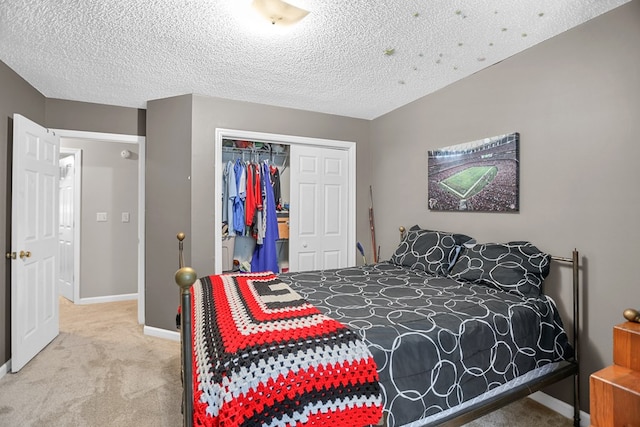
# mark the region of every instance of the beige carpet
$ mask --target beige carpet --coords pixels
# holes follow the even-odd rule
[[[0,381],[0,427],[53,426],[113,427],[181,426],[180,401],[181,388],[179,370],[179,343],[143,335],[141,326],[137,324],[137,307],[135,301],[76,306],[61,298],[60,309],[60,335],[17,374],[6,374]],[[529,399],[524,399],[468,424],[467,427],[510,426],[537,427],[541,426],[570,427],[572,422]]]
[[[61,298],[60,311],[60,335],[18,373],[5,375],[0,382],[0,426],[181,426],[180,404],[179,343],[143,335],[141,326],[137,324],[137,301],[87,305],[74,305]]]

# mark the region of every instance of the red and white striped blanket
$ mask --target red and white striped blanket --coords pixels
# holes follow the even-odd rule
[[[382,402],[375,362],[370,352],[355,332],[323,314],[283,283],[272,272],[210,276],[199,279],[193,286],[192,313],[193,325],[194,425],[203,426],[361,426],[378,423],[382,415]]]

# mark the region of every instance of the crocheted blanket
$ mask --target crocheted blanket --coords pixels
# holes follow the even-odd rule
[[[361,426],[378,423],[382,415],[382,402],[375,362],[367,347],[355,332],[321,313],[272,273],[253,273],[210,276],[201,278],[194,284],[192,305],[194,362],[194,425],[201,426]]]

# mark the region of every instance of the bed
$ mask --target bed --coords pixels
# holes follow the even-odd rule
[[[401,226],[401,242],[389,261],[357,267],[312,272],[232,274],[200,277],[181,260],[176,280],[182,291],[181,325],[183,360],[183,413],[185,426],[198,425],[364,425],[403,426],[460,425],[562,379],[573,376],[574,396],[574,425],[579,427],[578,324],[579,258],[576,249],[570,258],[549,256],[528,242],[516,242],[479,244],[467,235],[422,229],[416,225],[407,231]],[[552,261],[570,264],[573,269],[573,337],[570,343],[554,302],[541,291]],[[268,329],[271,335],[235,346],[236,337],[251,335],[246,328]],[[258,409],[246,407],[255,403],[255,392],[264,397],[266,389],[280,393],[266,403],[260,401]],[[333,380],[331,387],[318,377],[318,367]],[[181,255],[184,235],[178,234]],[[310,330],[320,322],[324,330]],[[236,414],[240,411],[249,414],[244,418]],[[310,370],[315,376],[309,381]]]

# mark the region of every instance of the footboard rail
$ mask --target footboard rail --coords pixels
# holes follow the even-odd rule
[[[192,332],[191,305],[191,288],[197,278],[195,270],[190,267],[185,267],[184,263],[183,248],[184,233],[178,233],[177,238],[179,242],[179,268],[175,274],[175,280],[181,291],[181,313],[180,317],[181,333],[181,365],[183,385],[182,403],[183,419],[183,427],[193,427],[193,387],[192,346],[191,340]]]
[[[580,427],[580,380],[579,363],[580,343],[579,339],[580,327],[580,282],[579,278],[580,266],[579,250],[574,249],[571,258],[558,256],[551,256],[552,260],[571,264],[572,268],[572,295],[573,309],[572,318],[573,329],[572,344],[574,351],[573,363],[576,365],[575,374],[573,374],[573,417],[574,427]]]

